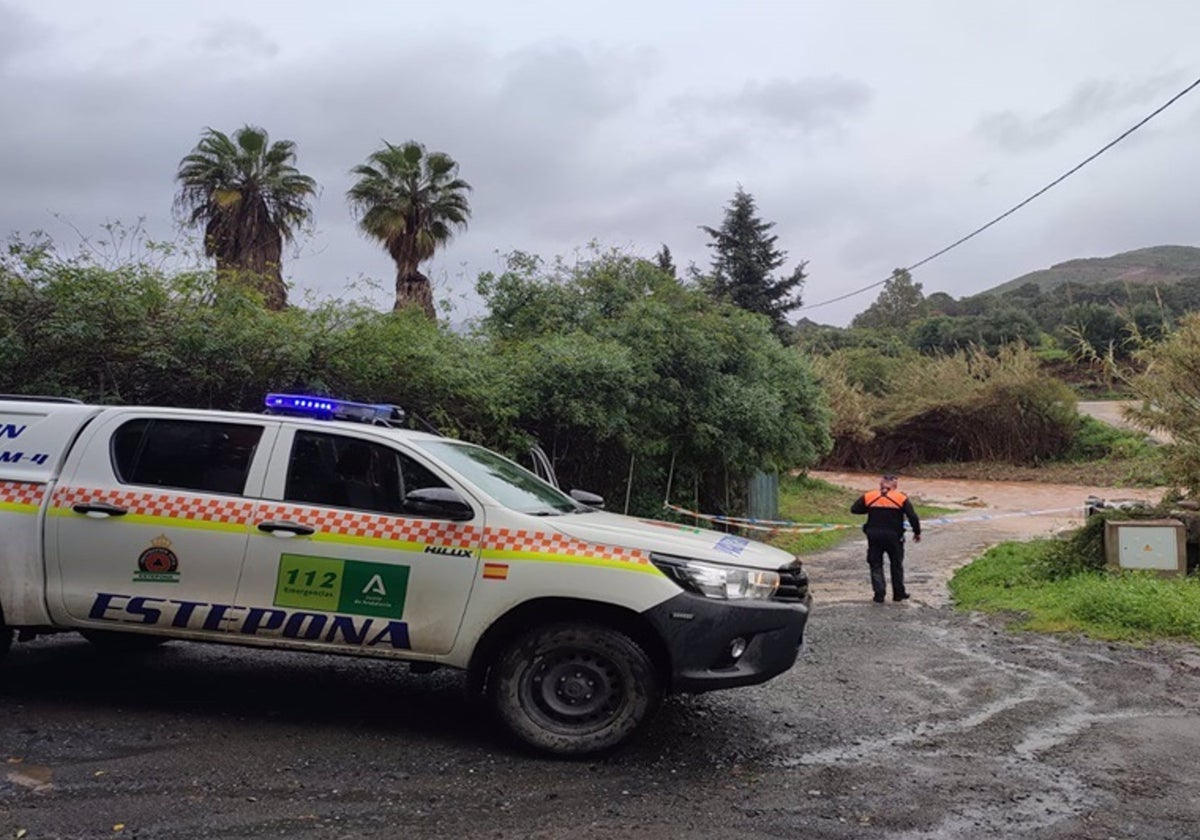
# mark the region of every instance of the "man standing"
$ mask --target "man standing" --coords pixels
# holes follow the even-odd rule
[[[908,497],[897,489],[896,475],[886,474],[881,477],[880,490],[869,492],[858,498],[851,507],[851,513],[868,515],[863,528],[868,540],[867,558],[875,602],[880,603],[885,600],[886,586],[883,570],[883,554],[888,555],[894,601],[903,601],[910,597],[905,588],[903,564],[904,544],[904,518],[910,523],[915,541],[922,539],[920,521]]]

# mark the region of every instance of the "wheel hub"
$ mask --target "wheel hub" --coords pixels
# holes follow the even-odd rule
[[[574,704],[590,699],[594,693],[593,688],[595,683],[580,671],[576,671],[573,675],[560,677],[558,685],[558,695],[569,703]]]
[[[621,685],[616,668],[606,659],[586,651],[556,651],[545,657],[529,671],[529,698],[541,714],[560,724],[585,725],[610,718],[621,704]]]

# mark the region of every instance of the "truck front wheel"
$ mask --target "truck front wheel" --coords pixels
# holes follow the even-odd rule
[[[516,638],[498,656],[490,680],[491,698],[499,718],[512,734],[537,750],[558,755],[575,755],[606,750],[626,739],[657,707],[663,694],[654,663],[636,642],[622,633],[599,624],[571,622],[537,628]]]

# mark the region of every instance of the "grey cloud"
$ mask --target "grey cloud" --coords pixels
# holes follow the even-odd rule
[[[491,262],[487,233],[504,249],[546,245],[537,230],[561,212],[585,222],[595,220],[585,203],[570,200],[611,182],[629,161],[611,157],[601,139],[605,131],[618,133],[617,118],[637,104],[640,80],[653,71],[653,54],[643,51],[611,52],[548,48],[497,56],[471,41],[449,38],[425,45],[383,45],[352,52],[331,45],[329,55],[263,68],[221,65],[191,48],[158,61],[152,73],[91,73],[71,78],[30,76],[19,84],[0,84],[0,111],[14,118],[0,122],[0,180],[7,200],[0,205],[0,231],[60,230],[52,214],[58,213],[87,231],[105,219],[146,216],[156,238],[170,234],[175,168],[208,125],[228,132],[247,122],[265,126],[275,138],[296,141],[300,169],[317,179],[324,192],[316,208],[316,236],[284,270],[306,286],[334,292],[358,271],[390,280],[390,262],[383,251],[354,234],[344,195],[352,180],[348,170],[383,142],[416,139],[454,156],[475,188],[473,223],[439,263],[453,267],[465,259],[477,265]],[[576,226],[571,238],[601,234]],[[430,67],[454,68],[453,72],[430,72]],[[256,44],[250,32],[241,46]]]
[[[686,112],[698,110],[709,116],[741,116],[807,132],[840,125],[843,119],[863,111],[872,97],[872,90],[861,81],[834,76],[797,79],[772,79],[765,81],[749,81],[740,91],[707,96],[692,96],[680,99],[677,104]]]
[[[205,23],[199,37],[194,40],[193,44],[207,55],[227,58],[241,56],[274,58],[279,52],[279,45],[273,41],[259,28],[241,21],[226,19]]]
[[[51,36],[49,30],[24,13],[4,3],[0,3],[0,71],[14,62],[20,55],[31,50]]]
[[[654,66],[653,54],[647,50],[609,50],[584,53],[571,46],[543,46],[521,50],[504,60],[505,75],[497,97],[515,109],[511,118],[545,120],[549,123],[610,117],[629,107],[638,80]]]
[[[533,203],[570,191],[580,178],[592,177],[585,164],[594,153],[599,130],[637,102],[636,77],[646,57],[584,52],[565,48],[524,50],[511,55],[491,55],[474,43],[450,40],[422,50],[407,48],[340,62],[338,72],[318,71],[321,61],[277,75],[278,82],[261,87],[264,115],[257,118],[265,125],[290,124],[304,161],[316,157],[330,165],[329,175],[345,182],[348,170],[384,141],[397,142],[412,138],[452,155],[462,166],[462,176],[474,185],[479,197],[486,188]],[[429,73],[429,66],[454,66],[454,73]],[[353,159],[343,156],[358,143]],[[421,78],[421,85],[406,84],[411,78]]]
[[[1024,115],[1014,110],[991,113],[981,118],[975,130],[978,135],[1006,151],[1021,152],[1050,146],[1074,129],[1092,122],[1109,113],[1133,106],[1148,106],[1154,102],[1154,97],[1161,94],[1165,86],[1179,78],[1178,73],[1156,77],[1128,85],[1109,80],[1091,80],[1076,87],[1062,104],[1041,114]]]

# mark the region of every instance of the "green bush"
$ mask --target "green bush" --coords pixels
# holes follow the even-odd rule
[[[563,484],[595,490],[613,502],[632,492],[631,511],[656,512],[669,490],[678,501],[708,512],[737,513],[746,479],[753,471],[780,472],[814,464],[829,447],[827,408],[806,359],[778,341],[767,318],[716,302],[698,290],[688,288],[647,261],[616,252],[595,251],[575,264],[547,263],[525,254],[511,255],[505,273],[481,275],[477,288],[489,307],[478,336],[491,349],[497,364],[509,372],[517,425],[538,440],[552,458]]]
[[[267,392],[302,390],[398,404],[428,419],[448,434],[508,442],[505,425],[513,416],[506,403],[511,380],[482,343],[454,333],[413,312],[381,313],[359,303],[329,300],[309,309],[265,310],[259,296],[243,287],[218,283],[211,271],[169,272],[138,262],[108,268],[80,259],[61,259],[48,251],[30,252],[16,247],[0,264],[0,390],[76,398],[103,403],[148,404],[260,411]]]
[[[853,414],[840,413],[835,420],[835,444],[828,465],[876,469],[900,469],[910,464],[962,461],[1004,461],[1014,463],[1038,463],[1059,456],[1070,448],[1079,425],[1074,396],[1064,384],[1045,373],[1033,352],[1023,345],[1009,345],[993,356],[979,349],[930,358],[911,353],[901,358],[893,371],[884,394],[875,396],[856,384],[846,363],[834,359],[819,367],[835,408],[853,408]]]
[[[1034,352],[1041,361],[1048,363],[1063,363],[1073,361],[1074,357],[1069,351],[1057,346],[1051,345],[1047,346],[1039,346]]]
[[[1088,416],[1081,416],[1075,436],[1069,448],[1060,456],[1060,460],[1085,462],[1108,458],[1129,459],[1149,456],[1156,447],[1147,442],[1144,435],[1117,427]]]
[[[885,355],[872,348],[854,348],[842,351],[840,355],[845,361],[845,375],[850,384],[873,396],[880,397],[888,393],[890,383],[905,362],[901,358]]]
[[[1167,516],[1168,512],[1164,509],[1152,506],[1138,506],[1130,508],[1099,510],[1088,516],[1083,525],[1071,532],[1068,537],[1048,543],[1032,562],[1031,569],[1041,580],[1062,580],[1081,573],[1103,571],[1107,562],[1104,543],[1105,523],[1110,520],[1155,519]]]
[[[1200,313],[1192,312],[1181,319],[1178,325],[1163,341],[1146,345],[1135,356],[1143,372],[1127,380],[1141,401],[1131,412],[1142,427],[1167,432],[1173,441],[1164,447],[1164,472],[1170,481],[1188,489],[1191,494],[1200,496],[1200,410],[1200,375]]]

